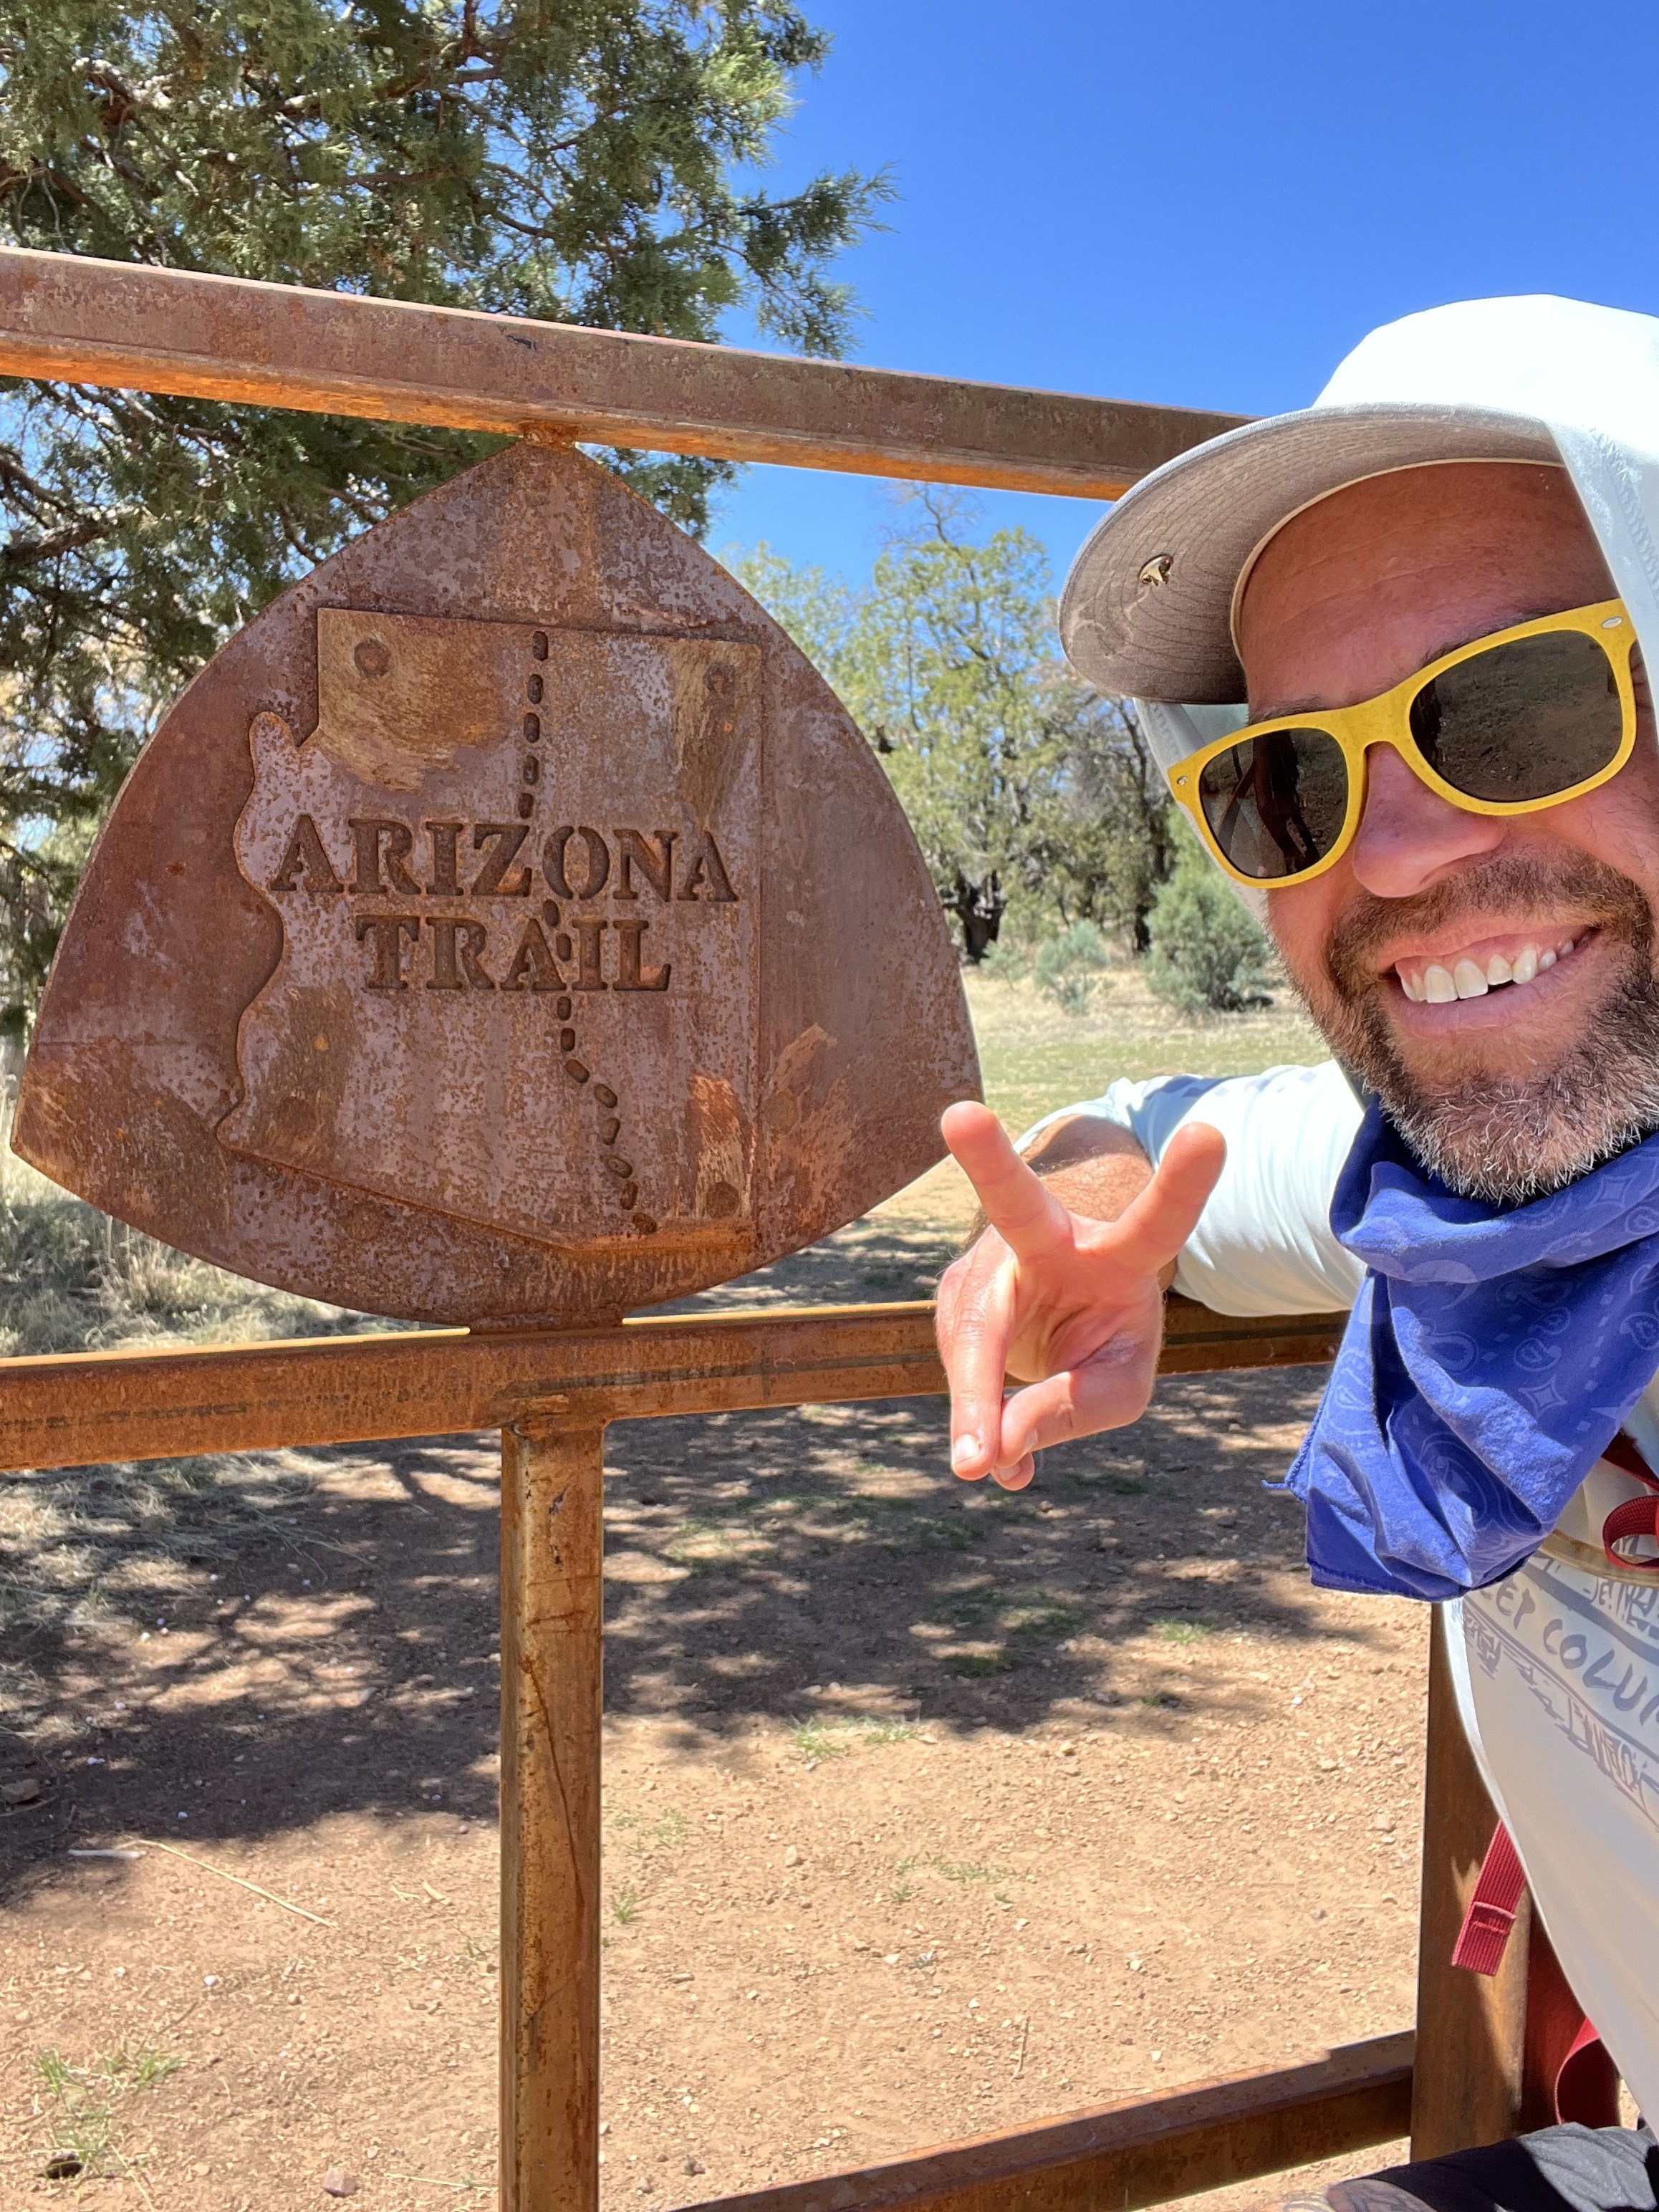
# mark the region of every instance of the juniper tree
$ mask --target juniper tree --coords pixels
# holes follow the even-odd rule
[[[0,0],[0,240],[25,246],[706,340],[736,308],[788,347],[832,356],[846,346],[852,304],[828,264],[869,222],[885,180],[845,171],[775,197],[759,181],[797,73],[817,66],[827,46],[792,0],[185,0],[129,9],[95,0]],[[164,702],[222,641],[289,581],[352,535],[501,442],[478,435],[27,381],[0,386],[0,999],[15,1026],[44,973],[88,835]],[[701,531],[722,464],[624,453],[606,458],[672,517]]]
[[[1047,556],[1039,541],[1018,527],[978,533],[974,501],[928,490],[877,560],[869,589],[860,592],[819,570],[795,569],[764,546],[739,561],[738,573],[830,679],[881,757],[919,839],[942,902],[956,920],[966,957],[976,963],[997,939],[1010,906],[1038,928],[1090,922],[1110,930],[1134,951],[1146,948],[1146,915],[1173,860],[1170,800],[1128,702],[1097,693],[1074,678],[1058,650]]]

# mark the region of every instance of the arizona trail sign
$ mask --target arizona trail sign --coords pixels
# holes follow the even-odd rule
[[[541,1327],[612,1316],[743,1274],[853,1218],[939,1158],[939,1110],[979,1085],[953,947],[922,860],[886,779],[832,692],[777,626],[707,554],[600,467],[572,451],[519,442],[372,530],[289,592],[228,644],[179,700],[137,763],[94,853],[42,1002],[15,1121],[15,1149],[55,1180],[131,1224],[233,1270],[337,1304],[414,1319]]]

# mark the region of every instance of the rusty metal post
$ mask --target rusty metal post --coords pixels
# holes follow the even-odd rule
[[[501,1629],[501,2212],[595,2212],[598,2204],[603,1427],[530,1418],[503,1430]]]
[[[1418,2038],[1412,2118],[1412,2157],[1420,2160],[1505,2139],[1521,2125],[1524,2094],[1528,1959],[1533,1917],[1529,1896],[1523,1893],[1510,1941],[1498,1973],[1488,1978],[1452,1966],[1451,1954],[1497,1817],[1470,1750],[1458,1711],[1447,1649],[1445,1616],[1437,1607],[1431,1616],[1417,2014]]]

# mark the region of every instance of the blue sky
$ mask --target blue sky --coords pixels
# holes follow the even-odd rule
[[[889,228],[843,260],[866,312],[855,357],[878,365],[1258,414],[1305,404],[1346,349],[1376,323],[1453,298],[1542,289],[1659,313],[1659,239],[1650,111],[1659,59],[1659,9],[1650,0],[1546,8],[1536,0],[805,0],[836,44],[823,74],[803,81],[774,188],[824,167],[892,165],[898,191]],[[861,575],[898,513],[891,488],[878,481],[755,467],[721,506],[710,544],[769,541],[789,557]],[[1042,535],[1060,571],[1099,510],[1079,501],[984,495],[988,520],[1017,519]]]

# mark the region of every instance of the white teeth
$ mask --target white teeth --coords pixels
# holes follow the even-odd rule
[[[1507,985],[1525,986],[1576,950],[1579,939],[1568,936],[1553,946],[1525,944],[1511,961],[1501,955],[1491,955],[1483,967],[1470,955],[1459,956],[1450,966],[1431,961],[1419,976],[1400,966],[1395,970],[1404,995],[1413,1003],[1445,1004],[1486,995],[1490,989]]]
[[[1453,971],[1453,978],[1457,996],[1461,1000],[1486,994],[1489,988],[1486,975],[1472,959],[1462,957],[1456,963]]]

